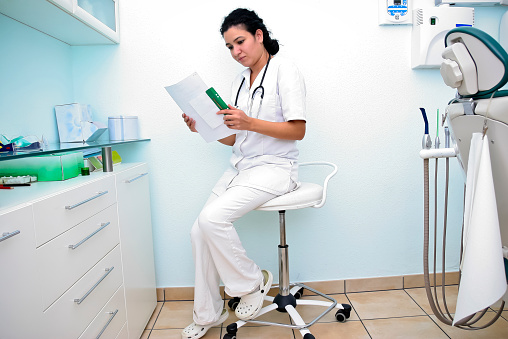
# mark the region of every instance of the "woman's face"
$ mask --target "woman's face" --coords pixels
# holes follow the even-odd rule
[[[251,67],[259,61],[263,54],[264,50],[263,39],[263,34],[259,28],[254,36],[240,25],[236,25],[229,28],[223,35],[227,47],[230,51],[233,58],[244,66],[247,67]]]

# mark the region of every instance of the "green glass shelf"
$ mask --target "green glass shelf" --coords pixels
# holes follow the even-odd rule
[[[38,151],[24,152],[21,151],[8,153],[0,153],[0,161],[12,160],[21,158],[60,153],[72,151],[76,151],[89,149],[106,147],[110,146],[112,147],[125,144],[133,143],[146,142],[151,140],[149,139],[139,139],[137,140],[115,141],[106,140],[104,141],[98,141],[87,143],[60,143],[50,144],[42,150]]]

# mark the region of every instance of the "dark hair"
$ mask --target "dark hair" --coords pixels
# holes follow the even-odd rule
[[[263,33],[263,45],[270,55],[275,55],[279,50],[279,45],[278,40],[270,38],[270,33],[267,29],[263,21],[254,11],[243,8],[239,8],[232,11],[229,15],[224,18],[220,31],[222,37],[226,31],[231,27],[240,25],[244,27],[247,31],[254,35],[258,29],[261,29]]]

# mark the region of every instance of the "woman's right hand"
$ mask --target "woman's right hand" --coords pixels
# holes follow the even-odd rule
[[[198,132],[197,131],[195,127],[196,121],[184,113],[183,112],[182,117],[184,120],[184,121],[190,130],[190,131],[194,132]]]

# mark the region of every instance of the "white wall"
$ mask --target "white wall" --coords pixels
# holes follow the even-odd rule
[[[121,44],[115,47],[72,47],[75,101],[91,104],[97,112],[96,119],[106,121],[108,115],[133,114],[140,117],[143,136],[153,140],[130,155],[127,148],[122,149],[124,158],[143,159],[150,163],[157,283],[159,287],[193,285],[193,267],[189,231],[216,180],[227,166],[231,149],[217,143],[206,144],[199,135],[190,133],[181,120],[181,112],[163,88],[196,71],[224,97],[229,98],[231,80],[242,68],[230,56],[219,33],[221,21],[233,8],[245,6],[256,10],[282,45],[280,54],[295,60],[306,78],[308,111],[307,135],[299,145],[302,161],[325,160],[339,164],[339,172],[330,185],[330,193],[326,206],[319,210],[307,209],[288,213],[288,237],[292,279],[312,281],[422,273],[423,205],[423,165],[418,155],[424,126],[418,107],[425,107],[430,115],[431,132],[435,134],[437,108],[442,111],[455,92],[444,85],[438,70],[412,70],[410,66],[411,26],[378,26],[378,1],[284,0],[224,1],[137,1],[121,0],[120,5]],[[276,213],[252,212],[236,225],[248,253],[262,267],[277,272],[278,217]],[[463,179],[456,162],[452,160],[450,207],[450,258],[447,269],[457,269],[461,219]],[[497,37],[495,22],[505,9],[491,8],[478,11],[477,27],[484,23],[487,31]],[[426,5],[434,1],[419,1]]]

